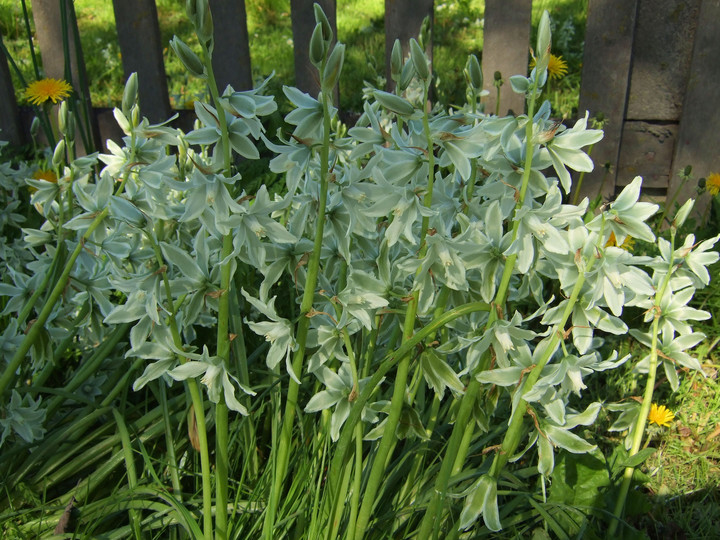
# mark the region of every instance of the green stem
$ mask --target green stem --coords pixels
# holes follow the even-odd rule
[[[472,434],[466,435],[465,431],[473,428],[467,427],[470,416],[481,387],[482,386],[473,375],[461,400],[450,438],[446,448],[440,470],[436,478],[435,490],[421,523],[419,538],[429,538],[433,529],[436,535],[440,524],[440,513],[445,500],[448,482],[454,469],[461,469],[466,456],[461,450],[467,451],[468,445],[463,445],[463,438],[472,439]],[[523,206],[529,183],[534,150],[533,133],[533,121],[538,83],[537,76],[528,96],[528,117],[526,126],[525,159],[521,185],[515,208],[515,216]],[[499,310],[504,305],[517,257],[515,253],[506,258],[500,283],[488,317],[487,329],[500,318]],[[484,354],[474,374],[489,367],[490,355]],[[511,243],[516,241],[520,222],[514,218]]]
[[[486,302],[471,302],[452,309],[435,318],[428,324],[402,343],[398,348],[388,353],[380,364],[374,371],[370,379],[354,404],[345,423],[339,439],[336,444],[333,458],[328,469],[328,493],[337,493],[343,471],[343,463],[353,437],[355,426],[360,419],[363,408],[387,372],[395,366],[421,342],[431,336],[441,328],[459,317],[478,311],[489,311],[490,307]]]
[[[295,375],[300,379],[304,361],[307,336],[310,324],[309,313],[312,307],[318,277],[323,239],[329,180],[330,120],[330,97],[324,92],[322,96],[323,114],[323,142],[320,153],[320,184],[317,219],[313,249],[308,265],[306,281],[300,308],[300,316],[296,332],[296,349],[293,357],[292,368]],[[263,534],[267,540],[272,540],[278,503],[286,475],[291,442],[292,428],[295,418],[299,388],[298,382],[291,378],[289,382],[279,442],[273,449],[276,453],[269,504],[266,509]]]
[[[203,503],[203,526],[204,540],[212,540],[213,532],[212,505],[212,474],[210,463],[206,421],[204,407],[204,401],[196,379],[187,379],[186,383],[191,396],[198,434],[198,440],[200,448]],[[162,272],[163,282],[168,305],[168,323],[174,344],[178,349],[182,350],[182,340],[177,324],[176,315],[179,305],[173,305],[171,286],[166,272]],[[159,246],[155,238],[154,232],[150,231],[145,235],[149,240],[154,251],[159,268],[166,266]],[[186,363],[189,359],[181,357],[181,363]],[[158,226],[162,227],[162,222],[158,222]]]
[[[661,315],[661,309],[660,304],[669,284],[670,279],[673,273],[674,257],[675,229],[671,228],[670,260],[668,266],[668,271],[656,294],[653,308],[654,316],[651,332],[651,345],[648,375],[640,411],[635,424],[631,449],[628,457],[634,456],[640,450],[649,412],[651,407],[657,371],[658,359],[658,344],[659,322]],[[609,535],[614,535],[622,515],[634,472],[634,467],[627,467],[623,474],[623,480],[614,510],[614,518],[609,529]]]
[[[355,529],[355,536],[358,540],[362,539],[370,519],[378,489],[383,479],[390,451],[394,446],[396,439],[396,429],[401,415],[406,393],[407,381],[412,354],[409,350],[407,355],[401,360],[396,371],[390,410],[382,437],[377,449],[364,494]],[[428,171],[428,184],[423,203],[426,208],[430,208],[432,204],[435,166],[434,157],[434,144],[430,128],[427,107],[423,106],[423,128],[427,143]],[[413,334],[418,305],[419,291],[415,290],[412,294],[408,304],[403,327],[403,340],[408,340]],[[425,240],[429,223],[429,216],[423,216],[420,235],[420,250],[418,257],[422,260],[427,250]],[[429,83],[425,81],[424,90],[423,105],[428,102]]]
[[[227,536],[227,523],[228,477],[229,470],[228,459],[228,408],[222,392],[215,409],[216,451],[216,524],[215,537],[219,540],[224,540]],[[221,294],[218,300],[217,337],[217,356],[222,359],[225,369],[229,369],[230,344],[229,333],[230,304],[232,263],[228,260],[233,250],[233,234],[228,232],[223,238],[221,260],[225,261],[221,268]],[[212,56],[204,41],[200,39],[209,90],[215,106],[220,128],[224,168],[223,172],[225,177],[231,177],[231,153],[226,115],[221,102],[212,64]]]

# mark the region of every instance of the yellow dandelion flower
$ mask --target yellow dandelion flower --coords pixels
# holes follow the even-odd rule
[[[46,102],[51,101],[55,103],[64,99],[70,95],[72,88],[68,82],[62,80],[46,78],[30,83],[26,89],[25,94],[30,103],[37,105],[41,105]]]
[[[46,170],[38,169],[33,175],[33,179],[40,180],[44,180],[53,183],[57,183],[57,178],[55,174],[52,170]],[[28,186],[30,193],[34,193],[38,189],[32,186]]]
[[[650,411],[648,416],[648,420],[650,423],[654,423],[661,426],[669,427],[675,416],[672,412],[663,405],[658,406],[657,404],[653,403]]]
[[[714,196],[720,193],[720,173],[712,173],[707,176],[706,181],[706,190]]]
[[[622,244],[618,245],[617,240],[613,232],[611,232],[610,236],[607,243],[606,243],[605,247],[610,247],[615,246],[619,247],[625,251],[632,252],[634,247],[634,239],[627,235]]]
[[[548,65],[548,75],[550,79],[560,79],[567,75],[568,71],[568,66],[566,61],[562,57],[551,54]],[[534,68],[536,64],[536,60],[537,59],[533,58],[530,64],[530,68]]]

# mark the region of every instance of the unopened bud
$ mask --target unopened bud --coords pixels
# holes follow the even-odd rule
[[[474,54],[470,54],[468,58],[465,71],[469,84],[476,90],[482,89],[483,83],[483,77],[481,67],[479,62],[477,58]]]
[[[317,2],[313,5],[316,22],[322,24],[322,31],[323,39],[328,47],[333,38],[332,28],[328,19],[321,7]]]
[[[335,46],[329,57],[323,73],[322,87],[323,91],[328,93],[332,91],[338,80],[343,65],[345,45],[338,42]]]
[[[395,39],[394,43],[392,48],[390,62],[391,60],[391,77],[396,83],[400,80],[402,72],[403,64],[402,47],[399,39]]]
[[[309,52],[309,56],[312,63],[319,69],[325,56],[325,45],[322,34],[322,23],[317,23],[311,37]]]
[[[423,81],[427,81],[430,77],[430,73],[427,62],[427,58],[419,44],[415,39],[410,39],[410,51],[413,64],[418,75]]]
[[[64,165],[65,161],[65,154],[66,144],[64,139],[61,139],[57,144],[54,151],[52,161],[53,165],[56,169]]]
[[[128,78],[124,89],[122,101],[122,111],[127,117],[132,107],[137,102],[138,84],[137,73],[133,72]]]
[[[178,37],[174,36],[170,43],[171,47],[185,67],[192,75],[203,78],[205,77],[204,68],[203,64],[199,57]]]
[[[67,130],[68,115],[68,111],[67,102],[63,101],[60,105],[58,112],[58,125],[59,129],[62,134],[66,134]]]

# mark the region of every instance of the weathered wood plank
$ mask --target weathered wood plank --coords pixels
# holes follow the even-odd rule
[[[160,122],[166,120],[171,114],[167,82],[162,54],[163,46],[159,29],[157,11],[155,0],[112,0],[125,78],[129,77],[131,73],[136,72],[138,77],[138,94],[142,114],[152,122]],[[138,43],[139,36],[142,36],[142,47]]]
[[[336,0],[291,0],[291,11],[295,68],[295,87],[316,97],[320,90],[320,84],[318,72],[309,59],[309,49],[310,39],[316,24],[313,7],[313,3],[318,3],[325,13],[337,39],[336,12]]]
[[[18,145],[22,143],[23,139],[15,94],[7,60],[4,55],[0,52],[0,140],[7,141],[14,145]],[[0,41],[2,41],[2,35],[0,32]]]
[[[699,15],[699,24],[696,31],[694,47],[674,158],[672,168],[675,173],[687,165],[692,165],[695,178],[705,177],[712,172],[720,172],[720,133],[718,129],[720,122],[720,41],[720,0],[703,0]],[[696,195],[695,183],[684,185],[677,200],[683,201]],[[704,215],[710,198],[706,195],[697,201],[695,211],[697,215]],[[673,173],[668,193],[671,197],[678,188],[680,179]]]
[[[680,117],[684,95],[690,67],[695,32],[701,0],[640,0],[638,6],[635,35],[633,43],[632,66],[626,117],[629,120],[638,120],[677,121]]]
[[[236,90],[250,90],[253,86],[245,4],[244,0],[209,0],[214,23],[214,37],[216,45],[213,52],[213,68],[221,94],[229,83]]]
[[[65,79],[65,60],[63,50],[63,34],[61,8],[64,4],[67,23],[70,62],[69,71],[72,85],[81,101],[80,106],[86,108],[90,118],[92,142],[92,149],[83,149],[80,137],[76,138],[76,147],[79,152],[91,152],[98,148],[100,140],[97,122],[92,111],[91,103],[85,101],[85,97],[89,98],[89,92],[82,50],[77,50],[74,37],[77,32],[77,25],[73,2],[69,0],[34,0],[32,4],[37,39],[43,63],[44,76],[50,78]]]
[[[485,9],[484,38],[482,61],[484,88],[491,93],[486,97],[486,112],[495,114],[497,90],[493,84],[495,72],[500,72],[504,83],[501,89],[499,114],[504,115],[511,111],[521,115],[525,109],[525,96],[513,92],[508,81],[509,77],[519,74],[527,76],[529,56],[532,0],[486,0]]]
[[[651,123],[640,121],[626,121],[623,127],[622,142],[617,170],[616,187],[628,185],[638,175],[643,176],[643,186],[650,188],[661,188],[666,189],[671,175],[671,165],[677,134],[678,127],[676,123]]]
[[[409,54],[409,42],[411,38],[418,38],[424,18],[429,16],[431,29],[434,18],[433,8],[434,0],[385,0],[385,61],[386,89],[390,91],[394,90],[395,84],[390,75],[390,57],[395,40],[399,39],[401,44],[404,58]],[[432,65],[433,56],[432,51],[432,34],[430,42],[426,44],[426,53]]]
[[[638,0],[589,0],[579,109],[581,115],[587,110],[593,118],[602,112],[606,120],[604,127],[605,134],[603,139],[593,147],[592,157],[595,163],[595,170],[585,176],[584,183],[579,193],[581,197],[588,196],[592,198],[600,191],[607,198],[614,194],[628,89]],[[611,169],[607,172],[606,163]]]

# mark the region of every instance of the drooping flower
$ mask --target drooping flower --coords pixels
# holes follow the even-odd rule
[[[551,54],[547,69],[550,79],[560,79],[567,75],[568,71],[568,66],[566,61],[562,57]],[[537,59],[533,58],[530,63],[530,68],[534,68],[536,64],[536,60]]]
[[[64,80],[60,79],[45,78],[29,84],[25,91],[25,95],[30,102],[35,105],[41,105],[49,101],[56,103],[66,98],[71,94],[72,88],[69,83]]]
[[[653,403],[650,411],[648,416],[648,420],[650,423],[654,423],[660,426],[669,427],[675,416],[672,412],[663,405],[658,406],[657,404]]]
[[[709,193],[714,196],[720,193],[720,173],[710,173],[706,178],[706,188]]]

